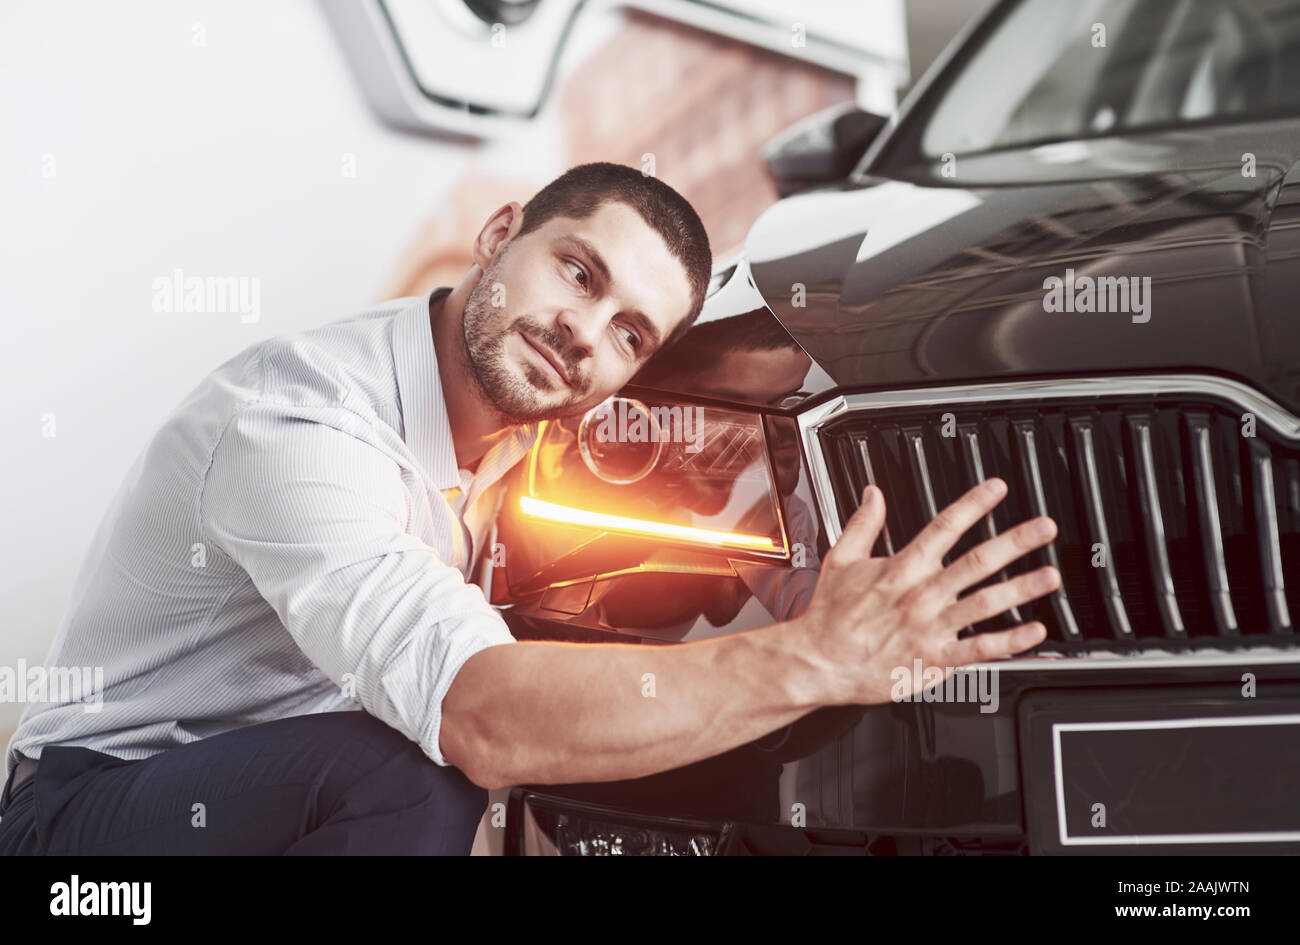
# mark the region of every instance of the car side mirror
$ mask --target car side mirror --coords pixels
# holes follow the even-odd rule
[[[888,122],[887,118],[850,105],[840,104],[804,119],[787,129],[767,144],[763,150],[763,159],[781,197],[809,188],[845,179],[871,143]]]

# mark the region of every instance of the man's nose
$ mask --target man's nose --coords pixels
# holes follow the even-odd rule
[[[572,347],[578,349],[574,353],[575,357],[584,357],[593,353],[599,341],[603,316],[596,313],[585,313],[565,308],[559,314],[557,322],[562,331],[568,336],[567,340]]]

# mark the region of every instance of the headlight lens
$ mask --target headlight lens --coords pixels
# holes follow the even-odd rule
[[[788,546],[773,481],[761,415],[734,410],[614,397],[579,419],[545,423],[530,461],[526,494],[520,497],[520,511],[537,522],[772,557],[788,558]]]
[[[585,414],[578,427],[577,444],[584,462],[590,471],[603,481],[614,484],[630,484],[641,480],[654,470],[662,456],[665,437],[656,412],[639,400],[615,396]],[[640,432],[640,437],[610,437],[610,431],[617,432],[620,424],[625,431],[632,429]]]

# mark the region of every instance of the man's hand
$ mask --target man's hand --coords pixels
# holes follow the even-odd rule
[[[885,521],[885,501],[879,488],[868,486],[861,505],[847,523],[840,538],[825,559],[812,601],[799,619],[813,658],[831,685],[832,704],[875,704],[889,702],[896,684],[890,672],[904,666],[909,680],[915,658],[926,668],[942,668],[946,677],[950,668],[1015,654],[1042,642],[1047,633],[1043,624],[1034,621],[1003,631],[958,639],[959,630],[1056,590],[1062,581],[1057,569],[1045,566],[959,598],[960,594],[1027,553],[1051,542],[1058,531],[1050,517],[1035,518],[980,544],[945,568],[942,560],[964,533],[993,509],[1007,494],[1006,483],[995,478],[980,484],[938,514],[906,547],[890,557],[872,557],[872,550]]]

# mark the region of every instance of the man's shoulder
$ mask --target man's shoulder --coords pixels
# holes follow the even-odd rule
[[[257,345],[259,399],[310,406],[335,406],[382,403],[395,400],[397,395],[393,361],[392,332],[396,319],[420,300],[414,296],[388,301],[315,327],[274,336]]]
[[[212,448],[231,420],[253,405],[308,409],[315,415],[350,416],[353,423],[359,414],[373,422],[389,414],[398,397],[392,359],[391,337],[394,319],[417,300],[407,298],[392,300],[308,329],[275,335],[249,345],[215,368],[177,405],[152,442],[155,448],[178,437],[202,453]]]

